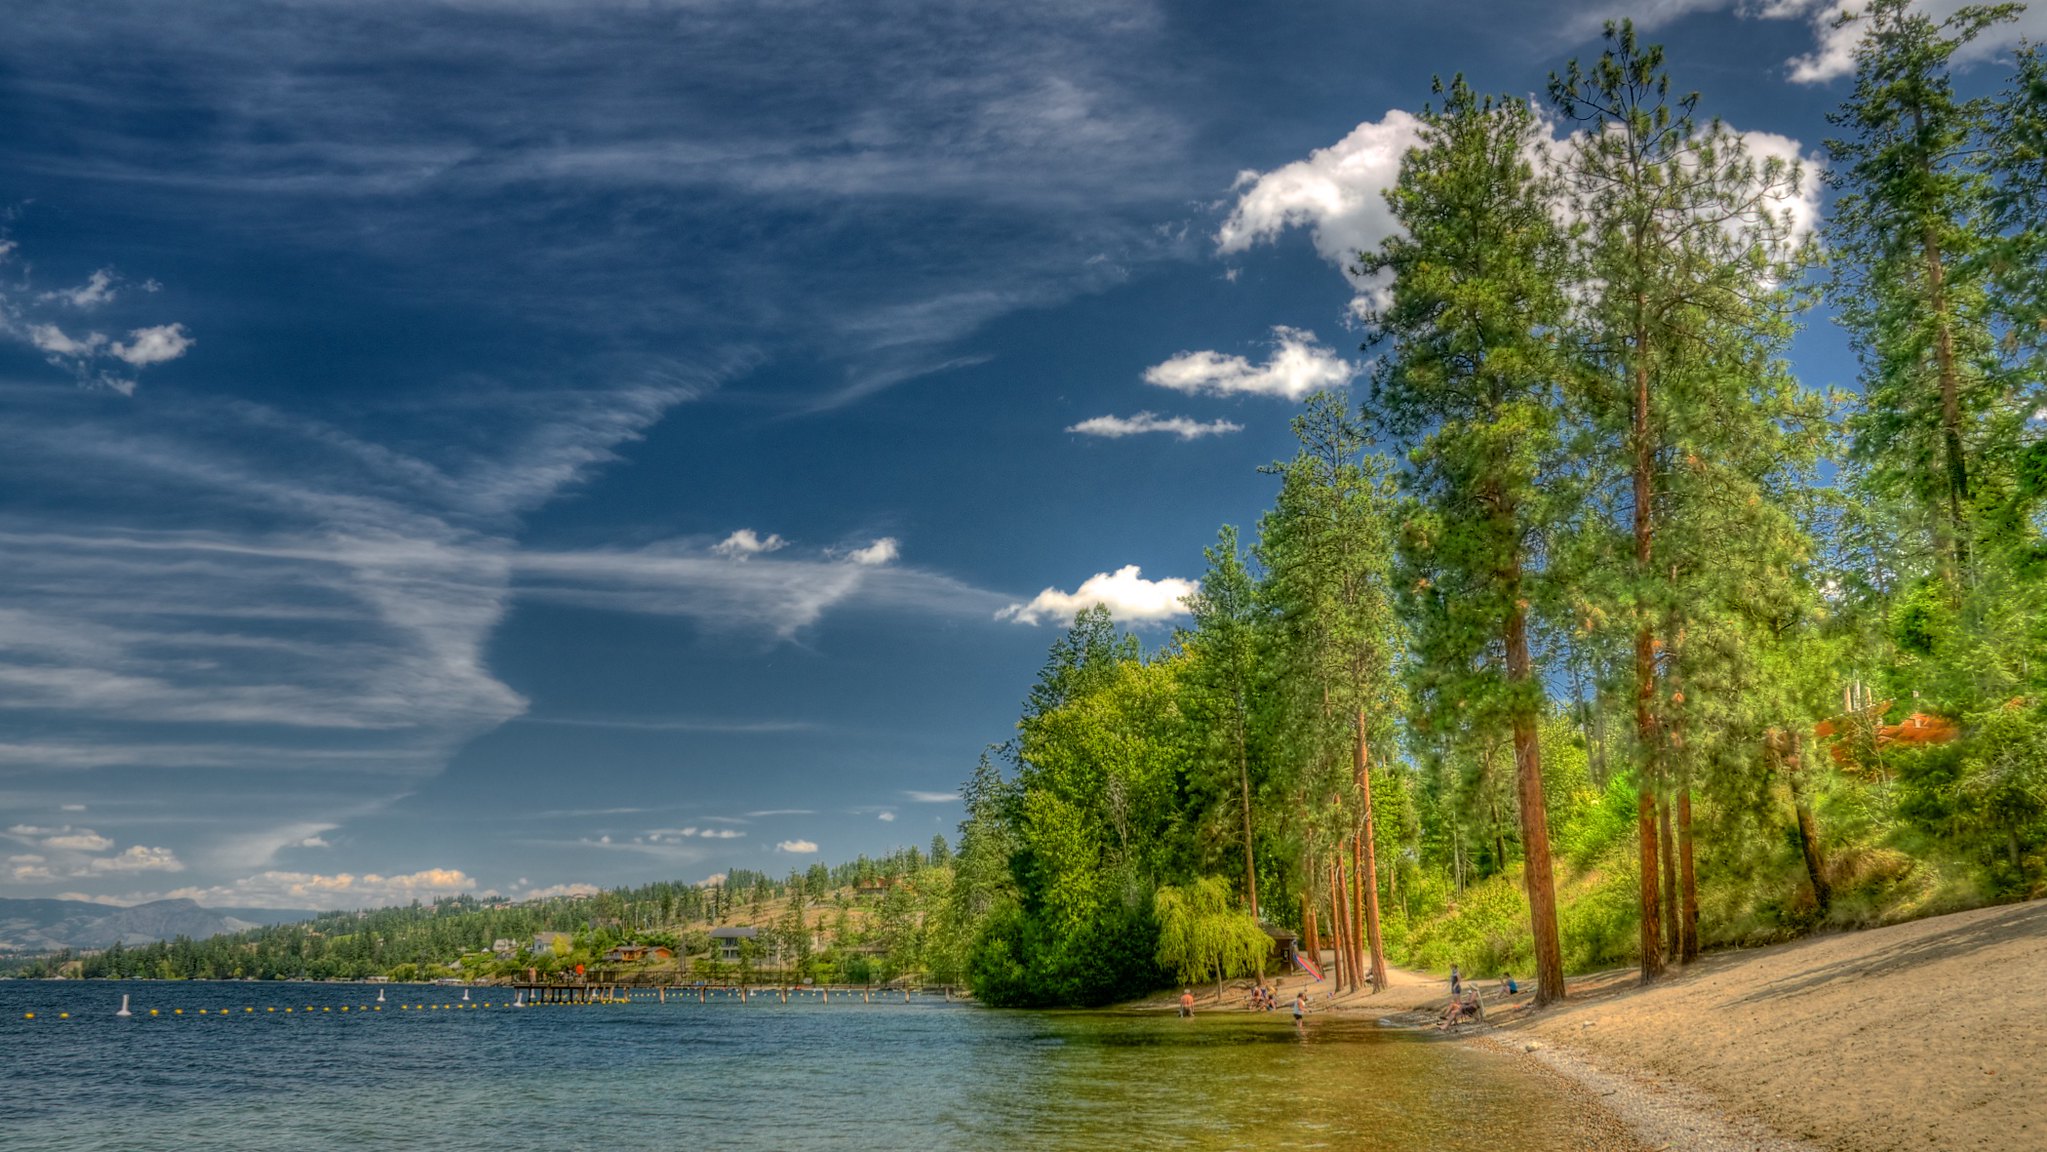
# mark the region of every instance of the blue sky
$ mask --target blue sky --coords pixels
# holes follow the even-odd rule
[[[1301,394],[1360,370],[1345,253],[1384,234],[1383,188],[1434,73],[1466,72],[1480,88],[1531,94],[1572,55],[1595,55],[1601,19],[1630,14],[1669,45],[1676,79],[1765,150],[1811,155],[1841,90],[1842,38],[1806,0],[1219,4],[793,0],[189,0],[185,3],[15,1],[0,55],[0,839],[0,894],[327,907],[481,890],[512,894],[852,858],[955,830],[953,791],[985,744],[1004,739],[1047,645],[1076,605],[1102,601],[1161,640],[1218,524],[1254,521]],[[1799,368],[1815,386],[1851,382],[1841,339],[1822,325],[1800,340]],[[2032,15],[1982,55],[2047,27]]]

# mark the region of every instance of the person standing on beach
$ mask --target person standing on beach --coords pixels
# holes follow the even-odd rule
[[[1179,1002],[1179,1013],[1182,1018],[1190,1018],[1193,1014],[1194,998],[1190,989],[1184,990]]]
[[[1305,991],[1299,991],[1296,996],[1292,1009],[1293,1018],[1297,1026],[1302,1024],[1306,1010],[1306,1002]]]
[[[1461,974],[1459,966],[1454,962],[1450,967],[1450,991],[1453,999],[1461,995]]]

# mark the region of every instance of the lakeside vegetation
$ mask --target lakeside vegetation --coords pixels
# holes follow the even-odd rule
[[[712,884],[661,883],[525,902],[464,896],[377,910],[327,912],[309,920],[195,940],[185,938],[83,952],[64,951],[0,962],[0,972],[30,978],[62,975],[115,979],[468,979],[569,978],[579,967],[634,979],[783,980],[868,983],[922,974],[926,907],[944,897],[950,874],[951,848],[938,836],[925,852],[914,847],[833,867],[819,863],[780,878],[736,868]],[[728,963],[713,946],[710,930],[726,924],[756,927],[756,936],[738,942],[739,955]],[[614,948],[634,944],[672,949],[675,961],[606,961]]]
[[[1239,937],[1218,921],[1201,945],[1159,923],[1190,885],[1226,881],[1240,917],[1286,925],[1335,952],[1339,987],[1384,981],[1384,962],[1536,974],[1542,1001],[1561,994],[1564,971],[1635,963],[1646,981],[1712,947],[1926,914],[2047,892],[2047,416],[2041,344],[2047,333],[2047,71],[2029,45],[2000,93],[1964,99],[1948,76],[1952,57],[2015,7],[1968,8],[1941,22],[1885,0],[1867,9],[1852,93],[1831,120],[1824,178],[1836,194],[1821,246],[1796,214],[1814,176],[1709,118],[1625,23],[1610,28],[1605,53],[1553,76],[1547,108],[1442,82],[1387,202],[1401,232],[1355,262],[1375,364],[1366,396],[1313,395],[1295,424],[1298,453],[1265,469],[1278,491],[1249,540],[1222,529],[1186,630],[1151,652],[1092,609],[1055,646],[1017,728],[972,780],[943,938],[978,994],[994,1004],[1103,1003],[1200,970]],[[1860,394],[1816,390],[1786,358],[1800,314],[1823,298],[1860,360]]]

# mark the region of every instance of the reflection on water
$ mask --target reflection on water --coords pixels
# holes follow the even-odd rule
[[[398,1002],[453,1001],[445,991],[395,990],[383,1013],[361,1013],[376,993],[357,985],[0,983],[0,1128],[10,1152],[81,1148],[313,1149],[487,1147],[500,1150],[691,1148],[776,1149],[1424,1148],[1524,1152],[1582,1147],[1570,1102],[1516,1059],[1352,1021],[1313,1017],[1300,1032],[1285,1014],[1207,1014],[1186,1021],[1164,1014],[1005,1013],[945,1004],[694,1003],[396,1013]],[[112,1017],[123,992],[159,1017]]]

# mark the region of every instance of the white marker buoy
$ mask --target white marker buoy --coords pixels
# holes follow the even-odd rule
[[[385,995],[384,990],[380,988],[377,1000],[378,1003],[385,1003]]]
[[[118,1017],[128,1017],[132,1016],[129,1006],[129,994],[123,994],[120,1009],[114,1014]]]
[[[470,999],[470,995],[469,990],[465,988],[462,998],[463,1002],[468,1002]]]

